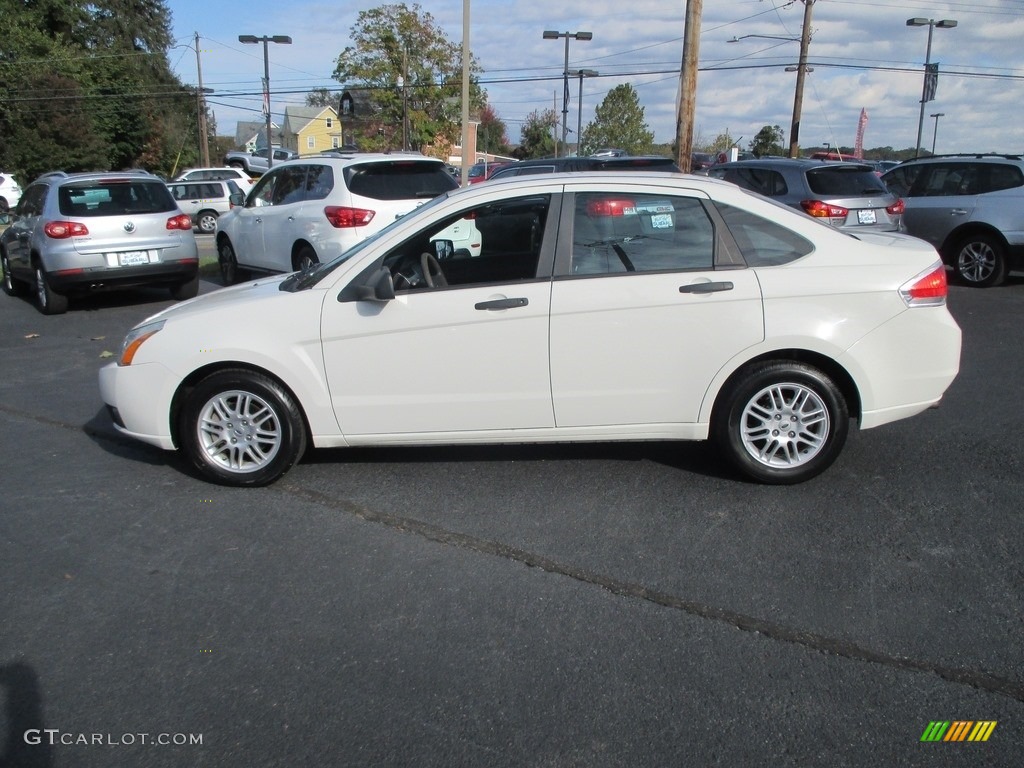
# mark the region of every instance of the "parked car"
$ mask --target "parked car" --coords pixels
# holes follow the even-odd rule
[[[901,164],[899,161],[889,160],[879,160],[877,161],[873,161],[873,164],[876,174],[881,175]]]
[[[696,152],[691,154],[691,172],[695,173],[704,171],[714,165],[716,158],[714,154],[710,153]]]
[[[254,183],[254,179],[242,170],[235,167],[212,168],[195,168],[187,170],[176,176],[175,181],[208,181],[227,180],[234,181],[242,191],[247,193],[252,187]]]
[[[385,154],[363,153],[344,155],[332,153],[290,161],[274,168],[259,180],[243,203],[219,219],[216,239],[222,278],[226,285],[239,280],[239,270],[287,272],[304,269],[315,263],[330,260],[433,197],[460,186],[441,161],[418,154]],[[460,228],[457,248],[480,250],[471,223]]]
[[[249,152],[244,150],[230,151],[225,154],[223,161],[226,166],[243,170],[251,176],[260,176],[268,170],[269,166],[267,148],[262,148]],[[275,166],[281,162],[299,157],[298,153],[292,150],[280,148],[273,148],[273,160]]]
[[[6,173],[0,172],[0,214],[3,214],[16,207],[21,197],[22,191],[19,185],[11,175]]]
[[[801,159],[773,158],[748,160],[716,165],[708,170],[708,176],[726,180],[802,211],[824,223],[848,230],[899,231],[904,203],[883,184],[870,165],[861,163],[829,162]]]
[[[883,175],[882,180],[889,188],[903,197],[907,206],[903,223],[907,232],[926,240],[936,247],[961,281],[970,286],[987,287],[1003,284],[1010,270],[1024,270],[1024,158],[1018,155],[970,154],[938,156],[908,160]]]
[[[235,205],[231,201],[232,195],[237,200],[243,197],[245,193],[234,180],[220,180],[218,181],[204,181],[172,182],[167,185],[180,209],[190,216],[192,221],[202,233],[211,234],[216,231],[219,216],[229,211]]]
[[[519,176],[560,172],[576,172],[606,170],[627,171],[655,171],[676,172],[680,170],[671,158],[660,156],[631,156],[604,155],[600,156],[550,158],[520,161],[499,169],[489,177],[494,180],[503,179]]]
[[[472,184],[479,183],[492,177],[496,171],[513,163],[511,162],[478,162],[471,166],[467,175],[467,183]]]
[[[60,172],[45,174],[26,188],[9,228],[0,235],[0,259],[4,273],[4,292],[18,296],[34,289],[40,310],[45,314],[65,313],[71,293],[144,286],[168,286],[174,299],[194,298],[198,290],[198,255],[191,219],[179,209],[167,186],[159,177],[143,172],[89,173],[69,174]]]
[[[533,175],[445,192],[328,262],[307,271],[224,289],[154,315],[127,333],[119,359],[99,372],[100,393],[118,431],[166,449],[181,449],[197,472],[215,482],[246,487],[278,480],[308,447],[713,439],[724,458],[744,476],[766,483],[795,483],[819,474],[838,457],[853,419],[862,430],[911,416],[937,404],[958,371],[962,335],[946,307],[945,269],[931,245],[900,233],[865,232],[855,238],[730,184],[698,176],[662,173]],[[439,235],[457,221],[473,221],[483,235],[481,254],[456,253]]]

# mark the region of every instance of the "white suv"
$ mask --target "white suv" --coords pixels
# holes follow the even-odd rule
[[[417,154],[368,154],[352,153],[305,157],[280,163],[259,179],[243,203],[219,218],[216,238],[222,279],[226,285],[239,280],[239,271],[291,272],[331,259],[423,203],[458,186],[442,161]],[[457,249],[480,253],[479,233],[471,222],[460,222],[460,231],[447,233]]]
[[[11,175],[0,172],[0,214],[6,213],[16,207],[21,197],[22,191],[19,185]]]
[[[186,170],[176,177],[174,181],[222,181],[229,180],[235,182],[245,194],[254,186],[254,179],[242,170],[234,167],[209,167],[207,168],[194,168]]]

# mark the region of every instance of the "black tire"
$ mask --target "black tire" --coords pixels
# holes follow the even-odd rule
[[[68,296],[54,292],[51,288],[46,274],[41,265],[37,263],[35,267],[36,297],[39,310],[45,315],[54,315],[66,313],[68,307]]]
[[[954,247],[951,260],[958,279],[966,285],[980,288],[1000,285],[1006,280],[1008,268],[1007,254],[1005,244],[997,237],[983,232],[961,238]]]
[[[218,244],[218,263],[223,284],[228,286],[245,279],[247,272],[239,267],[234,249],[229,240],[223,238]]]
[[[212,234],[216,231],[218,215],[216,211],[208,210],[204,210],[199,213],[197,217],[197,225],[200,232],[204,234]]]
[[[320,263],[315,251],[310,245],[303,245],[298,251],[293,259],[293,266],[296,271],[304,271]]]
[[[13,277],[6,252],[0,251],[0,266],[3,272],[3,290],[7,295],[17,297],[27,295],[29,287],[26,283]]]
[[[719,449],[736,469],[748,478],[767,484],[790,484],[802,482],[816,476],[832,464],[841,452],[849,431],[849,413],[847,403],[835,383],[823,372],[811,366],[799,363],[777,361],[755,364],[740,373],[722,394],[717,405],[712,426],[712,437]]]
[[[230,161],[227,166],[245,171],[246,171],[244,163],[237,161]]]
[[[199,283],[199,277],[197,273],[193,278],[185,282],[171,288],[171,294],[172,298],[178,301],[182,301],[193,298],[198,295]]]
[[[241,369],[232,369],[212,374],[202,381],[189,393],[182,409],[179,424],[179,443],[190,463],[203,477],[223,485],[252,487],[270,484],[280,478],[300,459],[306,448],[306,431],[300,410],[291,395],[276,381],[265,375]]]

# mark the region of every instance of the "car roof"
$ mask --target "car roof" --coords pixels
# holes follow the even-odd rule
[[[932,155],[925,157],[912,158],[902,161],[901,165],[906,165],[933,162],[934,161],[969,161],[996,162],[1015,161],[1019,162],[1024,161],[1024,156],[1017,154],[983,153],[955,153],[953,154]]]
[[[871,162],[853,161],[830,161],[802,158],[757,158],[717,164],[714,169],[737,167],[768,167],[783,168],[788,167],[802,170],[826,168],[835,168],[858,167],[868,170],[873,170]]]

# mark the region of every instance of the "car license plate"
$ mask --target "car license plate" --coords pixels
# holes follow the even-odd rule
[[[140,265],[149,263],[149,255],[147,251],[135,251],[131,252],[118,253],[118,261],[121,266],[129,266]]]
[[[858,224],[876,224],[876,212],[872,209],[867,209],[865,210],[858,210]]]

